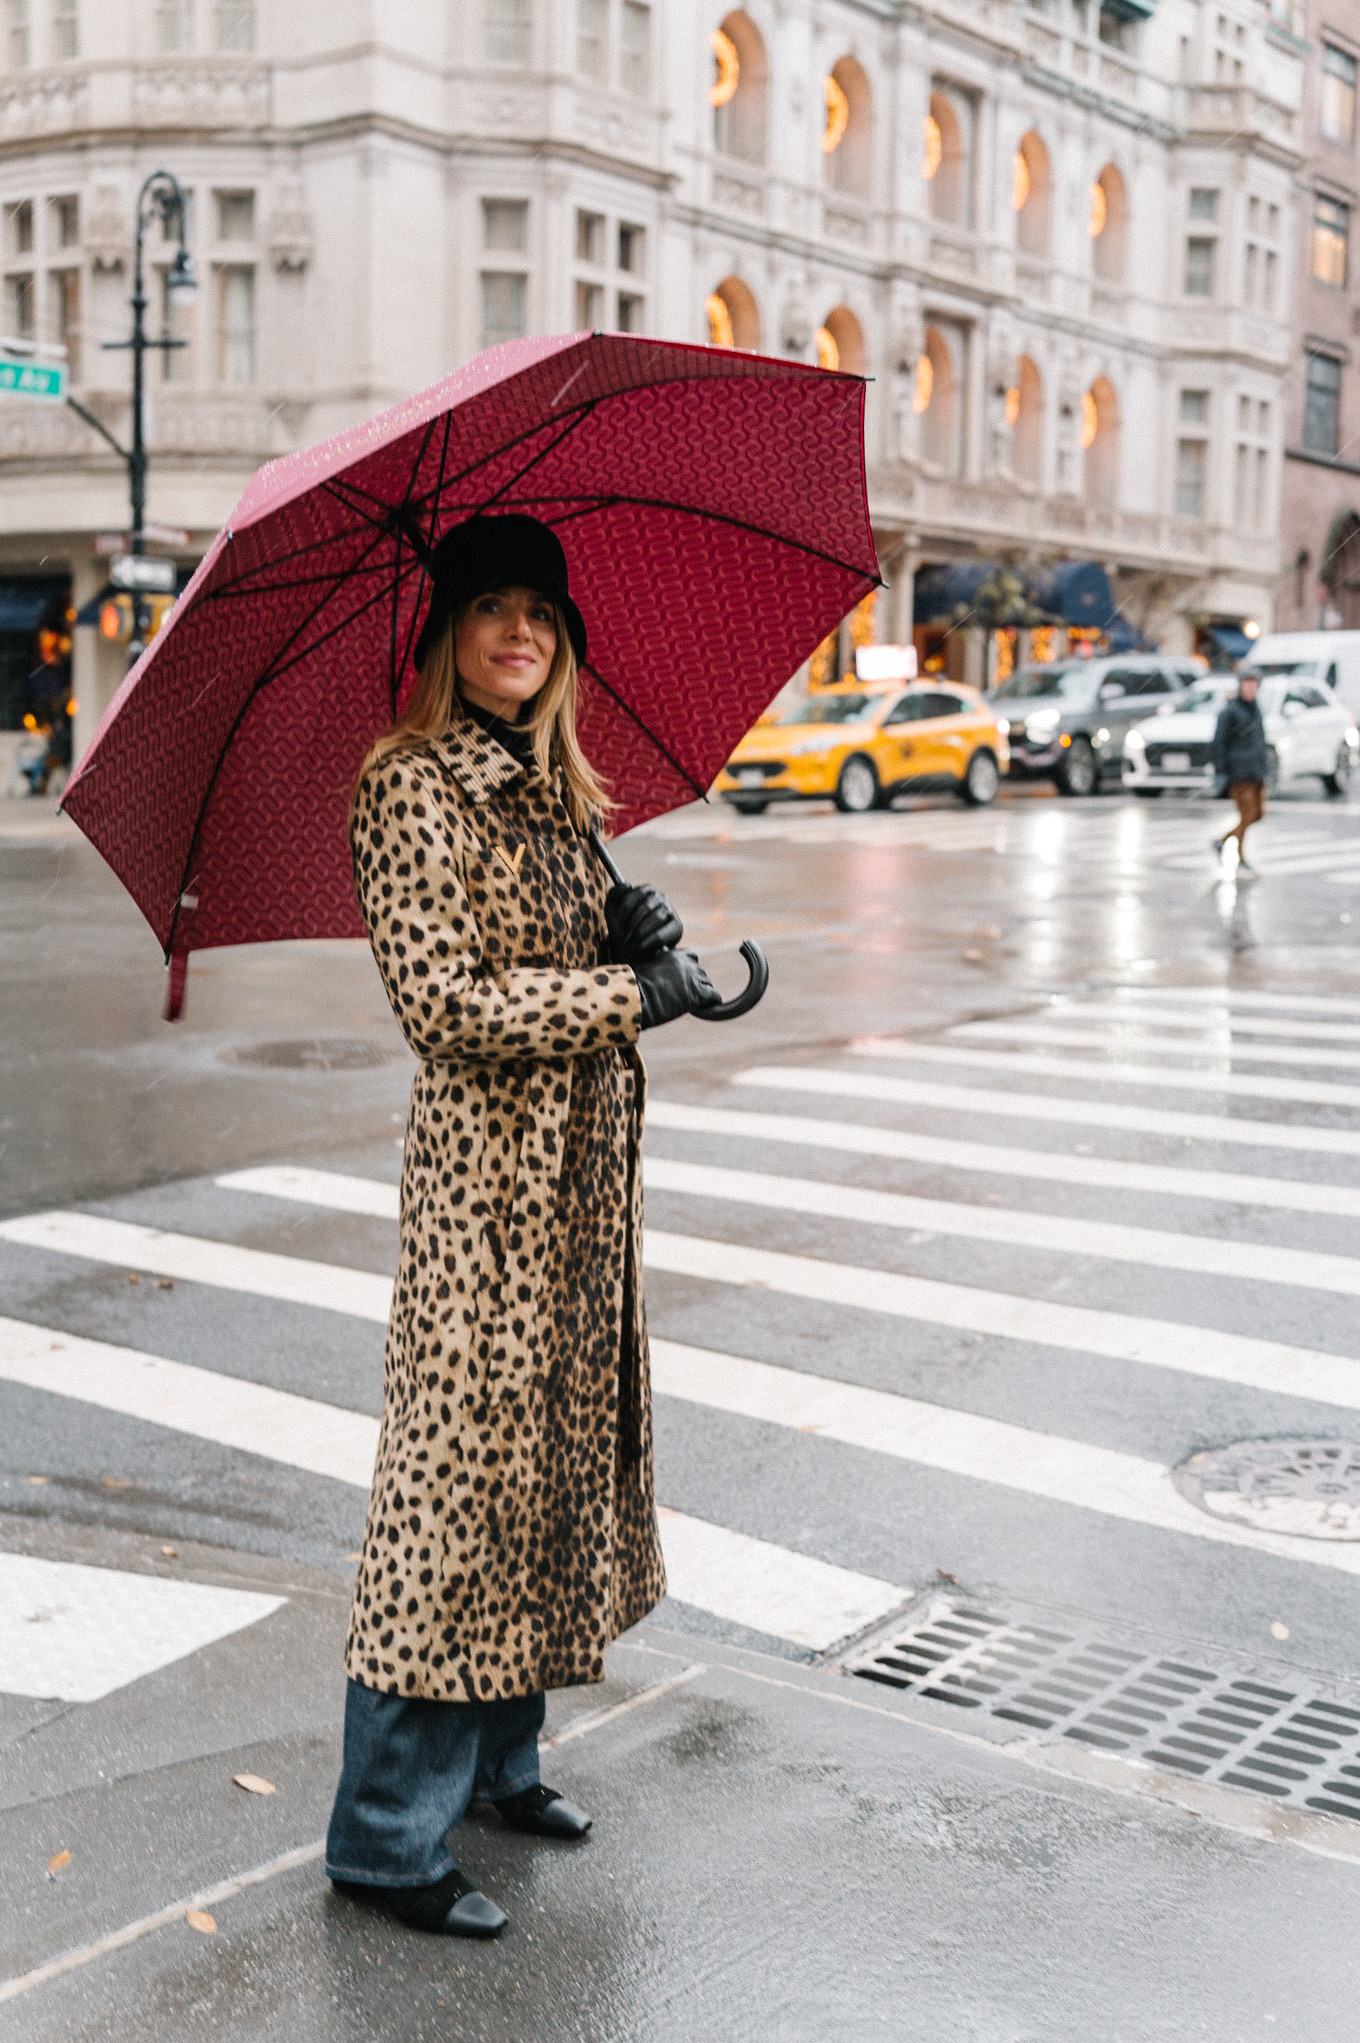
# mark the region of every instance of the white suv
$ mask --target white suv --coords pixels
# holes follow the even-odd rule
[[[1360,737],[1350,713],[1324,681],[1279,676],[1263,678],[1258,696],[1268,744],[1268,787],[1308,776],[1318,776],[1333,797],[1346,794],[1360,747]],[[1218,674],[1131,729],[1124,740],[1122,774],[1124,788],[1142,796],[1156,796],[1169,789],[1212,794],[1217,783],[1212,761],[1212,739],[1220,710],[1237,693],[1238,677]]]

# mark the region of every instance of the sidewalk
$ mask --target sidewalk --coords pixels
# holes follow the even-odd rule
[[[584,1848],[552,1848],[472,1818],[456,1842],[460,1864],[510,1911],[511,1929],[492,1947],[418,1937],[330,1895],[318,1858],[338,1761],[347,1577],[200,1548],[169,1559],[135,1539],[12,1523],[33,1554],[283,1596],[274,1615],[91,1705],[1,1701],[0,1976],[16,1982],[70,1953],[93,1956],[10,1995],[0,2026],[13,2043],[291,2039],[304,2043],[419,2043],[419,2039],[588,2039],[588,2043],[822,2043],[832,2035],[952,2036],[966,2043],[1138,2043],[1339,2036],[1337,2009],[1356,2005],[1355,1919],[1360,1874],[1348,1825],[1293,1818],[1310,1849],[1266,1835],[1281,1814],[1245,1795],[1212,1791],[1207,1816],[1157,1798],[1205,1792],[1063,1748],[1008,1752],[1006,1731],[822,1668],[741,1651],[648,1623],[615,1646],[605,1687],[551,1697],[544,1774],[597,1817]],[[242,1793],[232,1775],[260,1774],[278,1793]],[[217,1927],[198,1932],[183,1917],[197,1902]],[[121,1930],[163,1919],[116,1948]]]

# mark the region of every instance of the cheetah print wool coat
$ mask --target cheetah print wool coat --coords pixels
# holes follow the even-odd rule
[[[383,1419],[346,1657],[351,1678],[388,1694],[460,1701],[494,1699],[602,1680],[604,1647],[665,1594],[653,1492],[650,1397],[641,1279],[639,991],[630,969],[606,964],[605,875],[550,785],[468,720],[445,739],[420,742],[368,770],[360,784],[350,833],[359,898],[392,1006],[419,1061],[405,1137],[398,1268],[386,1347]]]

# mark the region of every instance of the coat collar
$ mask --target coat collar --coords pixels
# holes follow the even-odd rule
[[[465,719],[443,737],[430,740],[431,750],[474,803],[490,802],[501,789],[517,780],[529,777],[530,770],[521,764],[499,743],[470,719]]]

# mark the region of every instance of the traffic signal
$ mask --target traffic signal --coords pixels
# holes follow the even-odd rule
[[[127,645],[133,637],[135,616],[132,596],[125,593],[111,593],[102,605],[99,614],[99,629],[102,637],[111,642]],[[147,623],[147,644],[157,635],[174,605],[175,597],[170,594],[154,594],[143,598]]]

